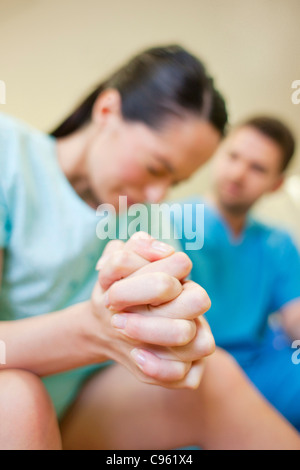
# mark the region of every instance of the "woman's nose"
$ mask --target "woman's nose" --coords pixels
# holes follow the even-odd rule
[[[163,200],[166,194],[169,187],[169,185],[167,184],[159,184],[155,185],[147,186],[145,190],[145,198],[148,203],[158,203],[162,200]]]

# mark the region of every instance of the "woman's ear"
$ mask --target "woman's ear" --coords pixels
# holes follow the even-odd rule
[[[121,96],[117,89],[107,89],[100,93],[94,104],[92,112],[92,120],[97,124],[102,126],[108,119],[115,118],[120,119],[122,115],[121,110]]]

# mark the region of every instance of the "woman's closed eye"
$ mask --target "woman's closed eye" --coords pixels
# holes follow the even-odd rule
[[[152,176],[157,177],[162,177],[167,176],[168,173],[167,173],[166,169],[162,168],[156,168],[151,166],[147,166],[147,170]]]

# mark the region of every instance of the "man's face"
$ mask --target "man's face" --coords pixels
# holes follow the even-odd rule
[[[282,152],[280,147],[271,139],[264,135],[254,128],[245,126],[234,130],[225,140],[218,150],[215,161],[214,170],[214,185],[218,199],[222,206],[233,213],[240,214],[246,213],[257,200],[266,193],[276,190],[280,185],[282,181]]]

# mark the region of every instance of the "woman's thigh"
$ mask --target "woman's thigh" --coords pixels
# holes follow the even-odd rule
[[[77,399],[61,423],[63,447],[67,449],[169,449],[194,445],[208,449],[229,449],[300,448],[299,436],[288,423],[279,416],[250,384],[233,359],[222,351],[218,350],[213,356],[208,359],[200,387],[196,390],[173,390],[140,383],[125,369],[116,365],[105,370],[91,379],[85,386]]]
[[[52,450],[61,448],[61,439],[58,424],[53,406],[49,396],[40,378],[29,372],[20,370],[11,369],[0,371],[0,401],[1,405],[0,410],[0,449],[17,450]]]

